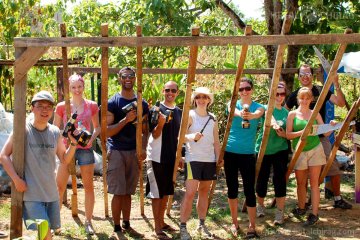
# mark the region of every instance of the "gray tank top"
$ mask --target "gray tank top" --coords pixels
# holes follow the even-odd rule
[[[45,130],[41,131],[37,130],[31,123],[27,122],[26,127],[27,137],[26,141],[24,175],[25,180],[27,184],[28,190],[24,192],[24,201],[30,201],[51,202],[59,200],[56,182],[56,175],[55,171],[56,167],[56,152],[58,140],[60,133],[59,127],[49,124]]]

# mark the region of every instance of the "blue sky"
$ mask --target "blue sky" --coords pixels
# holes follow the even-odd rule
[[[241,11],[245,16],[245,18],[254,18],[263,19],[262,14],[263,0],[232,0],[239,8]],[[54,3],[57,1],[55,0],[41,0],[41,4],[45,4]],[[114,0],[99,0],[99,2],[105,3],[113,1]],[[77,2],[80,2],[80,0],[77,0]]]

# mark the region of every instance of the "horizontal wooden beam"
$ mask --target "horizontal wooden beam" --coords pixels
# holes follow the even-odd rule
[[[62,59],[49,59],[45,60],[40,60],[33,66],[61,66],[62,64]],[[0,60],[0,66],[2,65],[9,66],[13,66],[15,61],[16,60]],[[83,63],[83,59],[81,58],[75,58],[77,59],[68,60],[69,64],[79,64]]]
[[[161,68],[153,69],[145,68],[142,70],[143,74],[186,74],[188,69],[165,69]],[[196,74],[208,74],[231,75],[236,75],[236,69],[223,69],[219,70],[215,69],[196,69]],[[70,73],[76,72],[77,73],[100,73],[102,68],[80,67],[69,67]],[[273,68],[266,68],[264,69],[244,69],[243,74],[273,74]],[[281,73],[288,74],[297,73],[298,68],[286,68],[281,70]],[[109,73],[114,74],[119,72],[120,68],[109,68]],[[316,74],[321,72],[321,68],[317,68],[313,70],[315,74]]]
[[[353,33],[351,34],[312,34],[290,35],[264,35],[242,36],[202,36],[196,37],[188,36],[178,37],[180,36],[168,37],[144,37],[140,38],[134,37],[110,37],[106,38],[98,37],[67,37],[66,39],[58,37],[52,38],[14,38],[14,47],[121,47],[119,46],[135,47],[139,46],[146,47],[154,46],[173,47],[202,46],[215,46],[238,45],[248,44],[249,45],[278,45],[282,44],[289,45],[303,45],[326,44],[332,44],[341,43],[345,44],[352,43],[360,43],[360,33]]]

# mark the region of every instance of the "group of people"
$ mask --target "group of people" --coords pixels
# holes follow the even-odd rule
[[[267,193],[268,181],[272,168],[276,202],[274,225],[283,225],[286,191],[286,176],[289,152],[288,140],[292,140],[292,146],[294,150],[312,113],[312,110],[321,91],[321,86],[313,85],[313,75],[311,67],[303,64],[299,69],[299,79],[302,87],[291,94],[285,104],[286,90],[285,83],[278,84],[269,138],[258,179],[255,179],[256,158],[261,144],[263,130],[257,128],[262,125],[267,107],[252,100],[255,85],[249,78],[241,78],[238,99],[230,132],[223,159],[220,159],[220,147],[218,123],[214,114],[209,112],[209,107],[214,101],[214,94],[206,87],[198,87],[192,92],[191,100],[193,108],[189,111],[187,131],[185,135],[185,163],[180,162],[185,171],[185,183],[186,191],[181,202],[180,215],[180,239],[192,239],[185,225],[191,215],[193,201],[197,192],[197,210],[199,221],[196,231],[202,238],[211,239],[213,235],[204,223],[208,208],[208,196],[212,181],[217,179],[217,167],[224,167],[226,178],[228,202],[232,221],[230,231],[235,236],[239,234],[238,212],[239,172],[242,178],[249,223],[246,238],[257,238],[256,217],[261,217],[265,215],[264,199]],[[121,90],[109,99],[107,114],[107,155],[108,165],[107,172],[108,192],[113,194],[111,205],[114,228],[113,239],[118,239],[120,233],[125,231],[143,236],[130,227],[131,197],[135,193],[140,171],[140,166],[145,160],[147,173],[146,197],[151,199],[154,218],[154,237],[161,239],[171,239],[166,232],[175,232],[175,228],[165,223],[164,216],[169,196],[174,194],[173,177],[182,112],[176,105],[176,98],[179,93],[179,87],[175,81],[166,82],[162,90],[164,100],[150,109],[146,101],[142,101],[143,115],[143,151],[140,157],[136,154],[136,104],[137,98],[134,88],[136,77],[135,71],[129,67],[124,67],[117,73]],[[46,239],[51,239],[50,229],[59,229],[61,203],[69,175],[68,164],[74,158],[80,167],[85,193],[85,231],[91,235],[96,233],[91,223],[95,200],[93,183],[94,161],[92,143],[100,133],[99,118],[99,109],[96,103],[84,98],[85,81],[80,75],[74,74],[69,79],[71,113],[76,113],[75,130],[64,139],[58,127],[66,126],[66,114],[64,101],[56,105],[53,124],[49,123],[54,111],[55,101],[49,92],[43,91],[35,94],[31,102],[31,109],[34,115],[34,119],[26,123],[26,134],[24,179],[17,175],[11,161],[14,145],[12,133],[0,154],[1,163],[13,181],[17,191],[24,192],[24,219],[46,219],[49,223],[49,230]],[[308,216],[305,225],[313,225],[319,220],[318,211],[320,196],[318,179],[322,168],[332,149],[327,134],[317,136],[308,136],[306,145],[295,165],[297,185],[298,207],[291,212],[298,217],[306,214],[307,183],[310,178],[312,212]],[[338,164],[335,160],[329,173],[333,189],[336,208],[348,209],[352,206],[342,199],[340,193],[340,173]],[[336,93],[329,93],[325,99],[342,108],[345,102],[337,77],[334,82]],[[78,146],[77,135],[84,128],[93,132],[87,146]],[[323,124],[325,105],[315,119],[317,124]],[[61,161],[56,174],[55,155]],[[230,112],[230,104],[225,111]],[[288,112],[295,106],[295,110]]]

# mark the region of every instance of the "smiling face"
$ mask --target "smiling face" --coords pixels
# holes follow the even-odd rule
[[[313,77],[311,69],[309,66],[301,66],[299,72],[299,80],[302,86],[303,87],[307,87],[311,88],[312,87],[312,83]]]
[[[70,86],[69,84],[70,91],[73,96],[82,96],[84,91],[84,84],[83,82],[79,80],[74,80],[76,81],[70,81]]]
[[[41,101],[34,102],[32,106],[32,111],[34,114],[34,120],[40,123],[47,123],[51,118],[53,114],[54,105],[50,102],[45,100],[39,100]]]
[[[249,85],[251,84],[245,81],[243,81],[240,83],[239,92],[241,99],[245,99],[250,98],[250,100],[253,92],[253,89],[251,85]]]
[[[285,88],[281,87],[282,88],[277,88],[277,92],[276,96],[275,101],[277,105],[282,105],[283,101],[284,102],[286,94]]]
[[[194,100],[195,102],[195,106],[197,107],[204,108],[208,108],[206,107],[210,104],[211,100],[209,96],[205,94],[199,94],[195,96]]]
[[[179,93],[177,84],[175,83],[177,82],[170,81],[165,84],[163,89],[162,92],[165,98],[165,104],[172,104],[176,101],[175,100]]]
[[[302,87],[298,92],[297,98],[299,106],[305,107],[309,108],[311,101],[312,103],[313,97],[312,92],[309,88],[305,87]]]
[[[136,78],[135,72],[134,72],[130,70],[122,70],[118,77],[118,80],[124,90],[132,90],[135,82]]]

